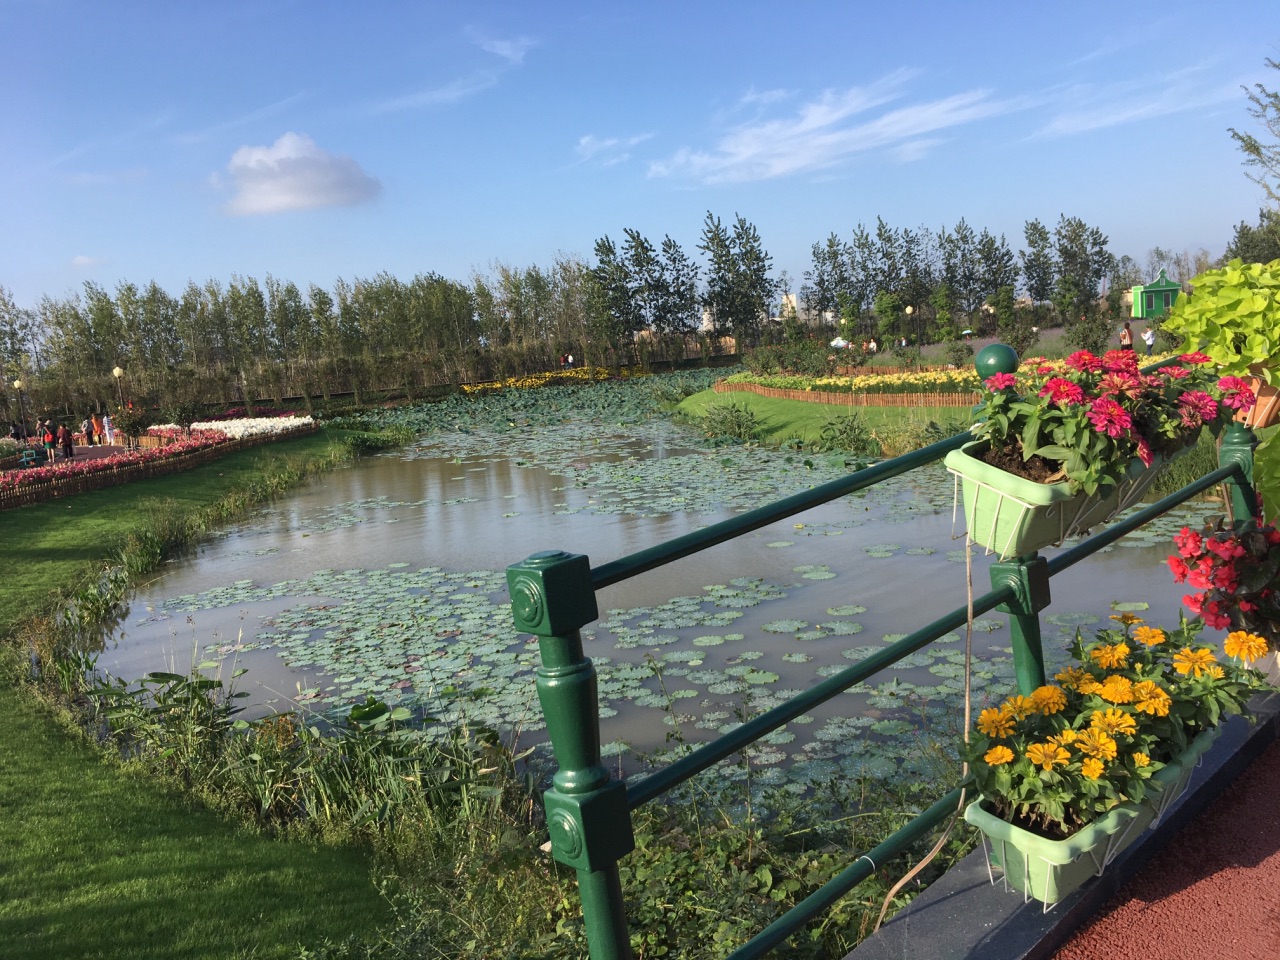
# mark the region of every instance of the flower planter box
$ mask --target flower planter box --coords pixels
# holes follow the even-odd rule
[[[1073,494],[1066,482],[1042,484],[1005,472],[980,460],[976,455],[986,448],[985,441],[972,441],[946,455],[944,462],[949,472],[959,478],[968,532],[972,540],[1004,560],[1027,555],[1047,546],[1056,545],[1071,536],[1081,535],[1139,501],[1157,477],[1161,466],[1182,454],[1159,460],[1148,469],[1138,460],[1133,461],[1125,479],[1101,492],[1090,495],[1080,491]]]
[[[1248,411],[1238,412],[1234,419],[1253,429],[1273,426],[1280,418],[1280,388],[1269,385],[1258,376],[1247,377],[1257,399],[1254,407]]]
[[[1024,901],[1035,899],[1050,907],[1096,876],[1147,829],[1157,823],[1170,806],[1184,792],[1201,757],[1221,733],[1221,726],[1201,732],[1182,753],[1150,778],[1162,786],[1139,803],[1124,802],[1065,840],[1050,840],[1002,820],[975,801],[965,809],[965,819],[983,834],[993,884],[998,869],[1007,887],[1023,893]]]

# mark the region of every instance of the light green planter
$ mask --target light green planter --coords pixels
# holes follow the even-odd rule
[[[996,869],[1002,873],[1007,886],[1024,893],[1024,900],[1036,899],[1050,907],[1083,885],[1089,878],[1100,875],[1113,859],[1153,825],[1185,790],[1195,767],[1221,731],[1219,727],[1204,731],[1189,744],[1186,751],[1151,777],[1163,788],[1148,795],[1141,803],[1123,803],[1065,840],[1048,840],[996,817],[976,801],[965,808],[965,820],[983,832],[993,883]]]
[[[1147,468],[1134,459],[1126,479],[1098,494],[1071,493],[1068,483],[1042,484],[1011,474],[985,463],[971,453],[985,449],[985,441],[972,441],[946,455],[944,462],[948,470],[959,478],[969,536],[972,540],[1005,560],[1024,555],[1084,533],[1140,500],[1157,476],[1166,459]]]

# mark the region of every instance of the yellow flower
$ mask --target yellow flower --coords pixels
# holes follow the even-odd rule
[[[1196,650],[1186,647],[1176,653],[1173,658],[1173,665],[1176,671],[1183,675],[1192,674],[1196,679],[1214,664],[1215,658],[1211,649],[1203,648]]]
[[[1268,651],[1268,645],[1264,638],[1245,631],[1235,631],[1228,634],[1224,646],[1225,651],[1229,656],[1236,657],[1246,663],[1250,663],[1258,659]]]
[[[1110,669],[1124,667],[1130,650],[1128,645],[1122,642],[1112,645],[1103,645],[1091,650],[1090,655],[1094,662],[1104,669]]]
[[[1085,695],[1097,693],[1102,689],[1102,685],[1090,674],[1081,680],[1077,688],[1078,692]]]
[[[1118,704],[1130,703],[1133,699],[1132,684],[1128,678],[1118,675],[1111,675],[1105,680],[1095,692],[1103,699],[1111,703]]]
[[[1014,754],[1009,748],[1003,745],[996,745],[986,752],[983,759],[987,763],[992,766],[998,766],[1009,762],[1014,759]]]
[[[1103,774],[1104,764],[1099,760],[1092,757],[1087,757],[1082,763],[1081,771],[1084,776],[1089,779],[1096,779]]]
[[[1086,681],[1092,681],[1093,677],[1090,673],[1082,668],[1074,667],[1069,667],[1060,672],[1055,675],[1055,679],[1061,683],[1063,687],[1073,690],[1080,690],[1080,684]]]
[[[1109,618],[1124,625],[1141,624],[1145,622],[1143,619],[1130,612],[1127,611],[1117,615],[1111,615]]]
[[[1104,710],[1094,711],[1091,717],[1090,724],[1091,728],[1103,731],[1111,736],[1122,735],[1133,735],[1136,731],[1136,724],[1133,717],[1124,711],[1113,708]]]
[[[1032,698],[1020,695],[1014,695],[1007,699],[1002,709],[1008,711],[1017,720],[1021,720],[1030,715],[1037,712],[1037,705]]]
[[[1168,715],[1172,700],[1169,695],[1153,681],[1148,680],[1140,682],[1133,686],[1133,696],[1135,709],[1146,714],[1163,717]]]
[[[1066,727],[1060,734],[1050,737],[1049,741],[1065,747],[1074,743],[1078,736],[1075,730]]]
[[[1111,760],[1115,758],[1117,751],[1117,745],[1115,740],[1103,730],[1091,728],[1079,733],[1075,745],[1082,753],[1105,760]]]
[[[1161,644],[1166,640],[1166,636],[1163,630],[1157,628],[1145,626],[1139,626],[1134,632],[1134,639],[1148,647],[1152,647]]]
[[[1066,705],[1066,695],[1061,688],[1051,685],[1045,685],[1034,690],[1030,697],[1039,712],[1044,715],[1052,715],[1064,709]]]
[[[1134,752],[1132,755],[1135,767],[1139,768],[1148,766],[1150,762],[1150,759],[1148,755],[1142,752]]]
[[[977,721],[977,728],[986,736],[994,738],[1003,738],[1008,736],[1013,732],[1014,722],[1012,715],[1002,708],[988,708],[982,710]]]
[[[1205,671],[1210,678],[1219,680],[1224,678],[1225,672],[1221,666],[1214,665],[1206,668]]]
[[[1047,771],[1051,770],[1056,766],[1067,764],[1070,760],[1070,755],[1064,748],[1052,743],[1036,743],[1028,746],[1026,752],[1027,758],[1034,764],[1040,766]]]

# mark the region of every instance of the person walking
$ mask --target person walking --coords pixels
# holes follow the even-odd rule
[[[96,445],[103,445],[104,426],[102,416],[98,413],[92,413],[90,418],[93,429],[95,441]]]
[[[102,427],[106,445],[110,446],[114,445],[114,426],[110,414],[102,415]]]
[[[92,421],[87,415],[80,425],[80,430],[84,437],[84,444],[91,447],[93,445],[94,431]]]
[[[1133,336],[1130,322],[1126,321],[1120,333],[1120,350],[1133,350]]]
[[[1142,334],[1142,338],[1146,348],[1146,355],[1151,357],[1156,338],[1155,330],[1151,327],[1147,325]]]
[[[64,460],[70,460],[74,458],[74,436],[70,427],[65,424],[60,424],[57,429],[57,441],[62,450]]]
[[[53,422],[50,419],[42,424],[40,433],[41,439],[45,453],[46,460],[50,465],[55,461],[56,439]]]

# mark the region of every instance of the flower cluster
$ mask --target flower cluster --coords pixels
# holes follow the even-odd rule
[[[464,384],[462,388],[463,392],[470,395],[481,395],[508,389],[538,389],[544,387],[577,384],[611,379],[608,371],[602,368],[588,367],[580,367],[566,370],[548,372],[474,384]]]
[[[1238,377],[1216,377],[1204,354],[1185,354],[1148,370],[1141,370],[1136,352],[1115,350],[1099,357],[1087,351],[1078,351],[1059,364],[1044,362],[1030,365],[1030,372],[1018,377],[1000,372],[984,381],[988,391],[975,413],[974,435],[985,440],[1001,466],[1011,458],[1024,464],[1038,456],[1046,465],[1047,482],[1063,480],[1089,493],[1124,480],[1135,457],[1150,467],[1158,456],[1167,456],[1193,442],[1202,426],[1213,425],[1230,411],[1251,409],[1255,399],[1247,384]]]
[[[995,815],[1057,840],[1068,836],[1120,803],[1141,800],[1151,788],[1149,778],[1184,749],[1191,738],[1241,710],[1251,692],[1264,686],[1260,675],[1245,668],[1267,649],[1264,639],[1244,633],[1230,635],[1223,646],[1227,661],[1199,637],[1204,622],[1182,618],[1178,630],[1166,632],[1127,612],[1113,617],[1121,626],[1101,630],[1087,643],[1078,631],[1072,650],[1076,663],[1055,674],[1054,682],[981,711],[969,745],[970,778]]]
[[[1280,579],[1280,531],[1273,525],[1254,521],[1240,531],[1218,528],[1200,533],[1185,527],[1174,538],[1179,554],[1168,557],[1168,562],[1177,583],[1187,582],[1197,592],[1183,596],[1184,605],[1214,629],[1231,629],[1260,635],[1273,643],[1280,639]]]
[[[122,467],[163,460],[204,449],[227,442],[223,435],[212,436],[205,434],[194,438],[179,440],[160,447],[123,451],[106,457],[65,460],[25,469],[0,472],[0,492],[15,490],[21,487],[116,470]]]
[[[191,424],[191,435],[215,437],[220,440],[266,435],[281,435],[308,428],[315,424],[310,416],[289,415],[281,417],[260,417],[197,422]],[[148,427],[148,434],[168,438],[175,438],[186,435],[186,431],[176,424],[164,424]]]

